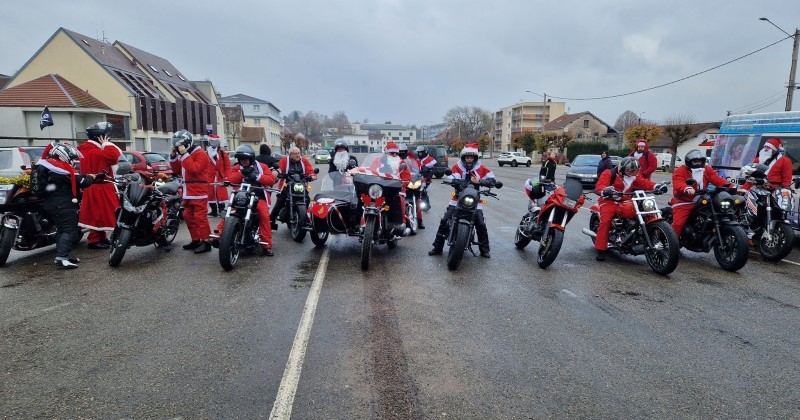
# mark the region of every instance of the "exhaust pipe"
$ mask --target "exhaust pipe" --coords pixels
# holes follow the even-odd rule
[[[583,228],[582,231],[585,234],[593,238],[597,238],[597,234],[593,231],[588,228]]]

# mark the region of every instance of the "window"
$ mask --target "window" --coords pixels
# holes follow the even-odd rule
[[[587,119],[583,121],[583,127],[585,128],[589,128],[589,120]]]
[[[261,119],[259,118],[254,118],[253,121],[254,125],[259,126],[260,126],[261,123]]]
[[[158,73],[158,70],[153,66],[149,64],[148,63],[148,67],[154,72]]]
[[[185,81],[184,77],[179,74],[176,75],[183,81]]]
[[[260,112],[260,105],[256,105],[258,104],[254,105],[253,106],[253,111],[256,112]]]
[[[169,76],[171,77],[172,75],[165,69],[163,69],[164,73]]]

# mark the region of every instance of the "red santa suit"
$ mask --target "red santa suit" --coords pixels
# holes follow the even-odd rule
[[[256,210],[259,216],[259,235],[260,241],[268,245],[262,245],[262,248],[272,248],[272,236],[271,223],[266,192],[259,192],[260,199],[256,206]],[[265,187],[272,187],[275,183],[275,177],[269,168],[264,164],[257,161],[252,162],[258,176],[257,183]],[[231,183],[236,184],[242,183],[243,177],[240,164],[236,164],[228,171],[226,179]],[[222,232],[224,225],[224,218],[221,218],[216,229],[218,232]]]
[[[227,187],[220,185],[213,185],[213,183],[222,183],[229,172],[231,168],[230,158],[227,152],[219,148],[215,149],[208,147],[207,152],[214,168],[213,175],[209,181],[208,190],[208,200],[210,204],[217,205],[226,203],[229,197]]]
[[[657,168],[658,160],[654,153],[649,150],[649,146],[646,140],[640,138],[637,142],[637,148],[627,156],[636,158],[639,162],[640,168],[640,176],[648,180],[650,180],[652,174]],[[644,145],[643,153],[638,151],[638,146]]]
[[[696,169],[691,169],[686,165],[682,165],[676,169],[672,176],[673,192],[673,197],[669,203],[673,211],[673,218],[672,227],[678,237],[680,238],[682,230],[694,207],[694,203],[702,196],[692,194],[692,195],[686,193],[687,189],[691,188],[695,190],[700,189],[706,189],[710,184],[719,187],[726,186],[730,184],[726,179],[717,174],[715,170],[710,166],[706,166]],[[696,181],[697,185],[690,185],[686,184],[686,180],[691,178]]]
[[[113,231],[116,223],[115,211],[120,205],[115,185],[111,183],[98,183],[92,185],[84,190],[79,217],[79,226],[90,229],[87,239],[88,244],[92,245],[106,240],[107,232]],[[93,140],[87,140],[77,147],[81,155],[80,162],[80,175],[96,174],[105,172],[113,176],[114,169],[121,155],[120,149],[108,140],[102,143]]]
[[[184,183],[183,202],[184,210],[183,215],[187,225],[192,241],[208,241],[210,233],[207,211],[208,201],[208,180],[213,177],[214,167],[206,152],[195,144],[185,153],[169,160],[173,172],[181,174]]]
[[[620,203],[631,200],[630,196],[617,197],[613,198],[602,197],[602,191],[605,187],[613,186],[616,191],[621,192],[630,192],[636,190],[651,190],[656,186],[654,182],[644,178],[640,175],[636,175],[630,182],[626,182],[626,178],[621,174],[617,174],[615,169],[604,171],[600,176],[596,184],[596,193],[601,196],[599,199],[600,211],[600,221],[595,242],[595,249],[601,251],[606,251],[608,247],[608,237],[613,217],[617,213]],[[614,179],[612,184],[612,175],[614,175]]]
[[[773,156],[765,161],[769,169],[765,172],[767,176],[767,181],[770,187],[774,188],[779,187],[783,187],[787,188],[791,185],[793,172],[791,160],[787,157],[783,155],[776,155],[778,150],[784,146],[779,138],[771,138],[764,144],[764,149],[770,148],[773,152]],[[762,159],[758,156],[754,159],[753,164],[760,164]],[[752,185],[747,183],[741,188],[749,190]]]

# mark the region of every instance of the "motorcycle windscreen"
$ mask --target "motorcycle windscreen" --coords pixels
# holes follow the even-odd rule
[[[127,192],[127,196],[130,202],[135,206],[139,206],[145,203],[151,191],[149,187],[142,183],[136,182],[132,182],[128,185]]]
[[[566,194],[569,199],[576,200],[583,194],[583,187],[580,181],[576,179],[572,178],[567,178],[563,184]]]

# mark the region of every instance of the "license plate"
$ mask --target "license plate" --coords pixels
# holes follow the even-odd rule
[[[593,182],[596,181],[592,178],[581,178],[581,181],[584,182]]]

